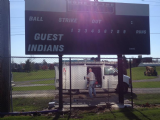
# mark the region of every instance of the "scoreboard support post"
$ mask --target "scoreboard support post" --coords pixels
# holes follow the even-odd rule
[[[63,108],[63,99],[62,86],[62,55],[59,55],[59,110],[62,110]]]
[[[124,104],[124,100],[123,89],[123,74],[122,70],[123,72],[122,59],[122,54],[121,54],[119,55],[118,56],[118,83],[119,89],[118,87],[119,91],[118,89],[119,93],[119,103]]]
[[[10,5],[9,0],[0,0],[0,112],[10,112],[10,106],[11,84],[11,76],[10,65],[11,61],[10,59],[11,55],[10,40]]]

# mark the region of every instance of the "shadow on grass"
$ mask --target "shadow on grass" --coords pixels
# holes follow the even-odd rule
[[[129,92],[125,94],[124,97],[127,99],[131,99],[131,92]],[[137,95],[134,93],[132,93],[132,95],[133,99],[137,99]]]
[[[67,120],[69,120],[71,116],[71,114],[69,114]]]
[[[125,108],[126,109],[122,109],[121,112],[130,120],[141,120],[138,116],[133,113],[135,111],[136,111],[142,114],[143,117],[148,120],[152,120],[149,118],[144,114],[138,110],[137,109]]]
[[[54,116],[53,120],[58,120],[60,116],[61,115],[57,113],[55,117]]]
[[[142,114],[142,116],[149,120],[152,120],[149,118],[139,110],[135,109],[134,110]]]
[[[109,109],[112,114],[116,120],[116,117],[113,111],[110,110],[112,109]]]
[[[142,119],[138,118],[138,116],[137,116],[133,113],[133,109],[129,109],[128,108],[124,109],[119,110],[130,120],[140,120]]]
[[[61,113],[56,113],[55,117],[51,120],[58,120],[62,114],[63,118],[64,118],[65,116],[66,120],[70,120],[71,116],[71,114],[69,113],[65,114]],[[67,118],[67,116],[68,116],[68,117]]]

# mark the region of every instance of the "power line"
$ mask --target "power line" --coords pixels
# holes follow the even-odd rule
[[[160,34],[160,33],[149,33],[152,34]]]
[[[12,34],[11,36],[23,35],[26,35],[24,34]],[[149,33],[152,34],[160,34],[160,33]]]
[[[21,31],[23,32],[11,32],[11,35],[18,34],[25,34],[25,31]]]
[[[12,2],[26,2],[24,0],[22,1],[9,1]]]
[[[25,29],[23,28],[10,28],[13,29]]]
[[[150,5],[153,6],[160,6],[160,5]]]
[[[26,26],[11,26],[11,28],[19,28],[24,27]]]
[[[149,16],[152,17],[160,17],[160,16]]]
[[[26,35],[24,34],[12,34],[11,36],[23,35]]]
[[[26,18],[24,17],[9,17],[12,18]]]

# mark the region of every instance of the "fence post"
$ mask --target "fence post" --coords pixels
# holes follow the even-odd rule
[[[62,110],[63,106],[63,96],[62,93],[63,95],[62,90],[62,84],[63,86],[62,81],[62,55],[59,55],[59,110]]]
[[[70,115],[71,113],[71,103],[72,105],[71,96],[71,57],[70,60]]]
[[[118,87],[119,91],[119,103],[124,104],[124,100],[123,89],[123,70],[122,66],[123,68],[122,63],[122,55],[118,55],[118,83],[119,89]]]
[[[130,61],[130,75],[131,87],[131,97],[132,109],[133,107],[133,95],[132,92],[133,94],[132,89],[132,79],[131,66],[131,58]]]

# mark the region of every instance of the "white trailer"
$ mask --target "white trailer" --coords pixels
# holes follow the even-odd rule
[[[118,85],[118,71],[113,65],[102,63],[104,62],[91,62],[86,64],[82,63],[81,64],[75,63],[71,65],[71,87],[72,91],[78,91],[82,89],[87,89],[87,81],[88,83],[87,77],[86,77],[88,73],[88,69],[91,68],[94,73],[96,77],[96,88],[100,88],[104,89],[113,88],[116,90],[119,90],[117,89]],[[63,75],[62,80],[63,80],[63,84],[62,88],[66,90],[70,90],[70,68],[69,64],[65,63],[63,66],[63,72],[62,70]],[[125,75],[123,75],[123,87],[124,92],[128,92],[128,88],[131,86],[130,77]],[[55,87],[58,88],[59,88],[59,70],[58,66],[55,66]]]

